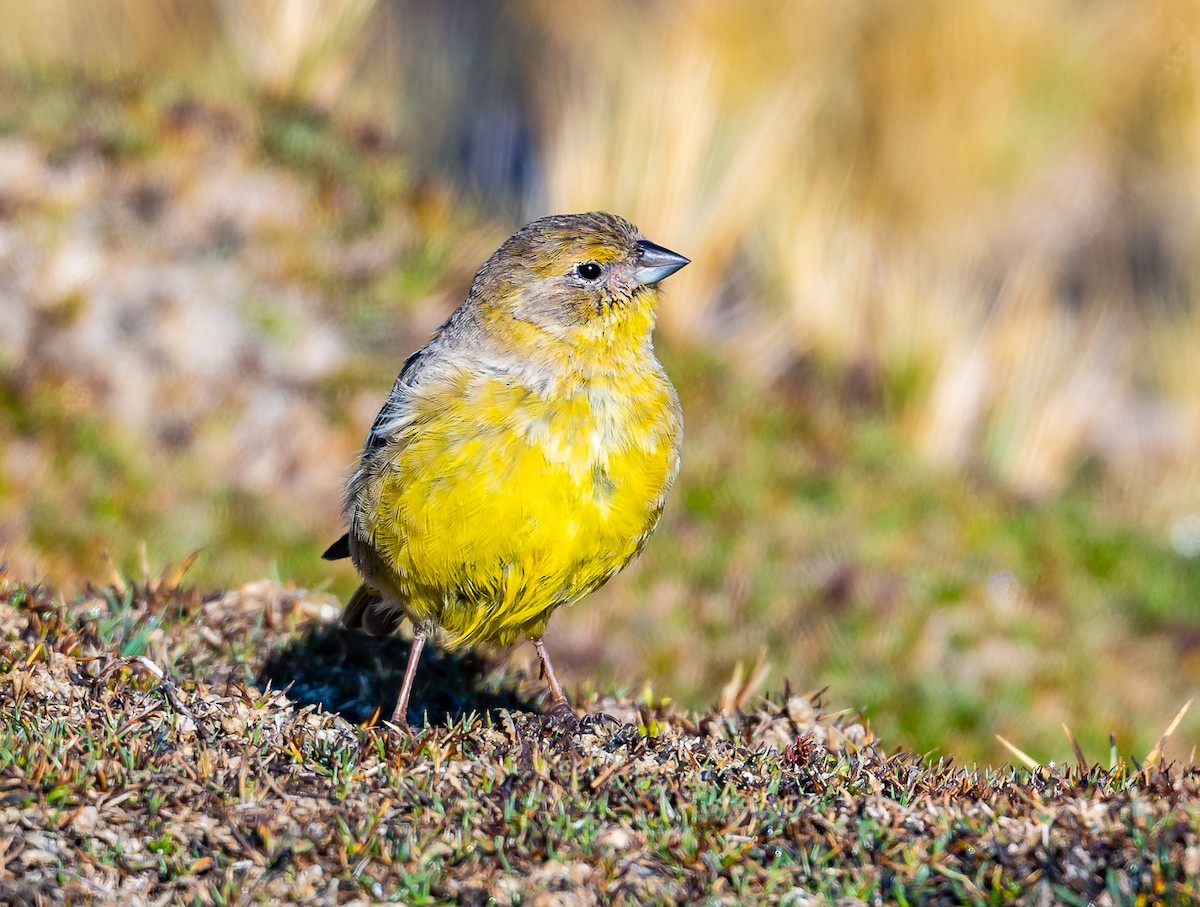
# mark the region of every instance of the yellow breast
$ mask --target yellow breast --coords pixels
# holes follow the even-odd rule
[[[675,393],[653,357],[619,375],[591,375],[586,381],[576,372],[528,377],[470,369],[413,400],[412,421],[373,470],[370,511],[361,514],[380,560],[390,568],[395,589],[413,621],[435,623],[445,630],[451,645],[486,641],[506,645],[519,635],[539,635],[553,609],[595,589],[637,555],[657,522],[679,462],[681,423]]]

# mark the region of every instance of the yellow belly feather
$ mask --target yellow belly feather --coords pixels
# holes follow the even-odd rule
[[[412,621],[442,627],[451,646],[490,642],[506,646],[518,636],[538,636],[555,607],[576,600],[605,582],[639,552],[656,523],[678,466],[679,417],[674,394],[658,367],[626,373],[620,382],[610,378],[566,379],[541,392],[497,375],[464,374],[462,383],[415,402],[411,426],[371,480],[373,512],[363,514],[376,551],[390,568],[389,584]]]

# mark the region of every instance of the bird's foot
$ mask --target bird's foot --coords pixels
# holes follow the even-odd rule
[[[409,725],[406,720],[393,720],[377,724],[372,730],[382,738],[385,749],[389,752],[395,752],[410,745],[417,735],[417,731]]]
[[[575,715],[567,700],[563,698],[554,702],[549,713],[556,723],[569,733],[576,734],[581,730],[581,722]]]
[[[584,733],[595,733],[603,727],[607,727],[611,731],[615,731],[625,726],[620,720],[609,714],[603,712],[585,715],[580,724],[580,730]]]

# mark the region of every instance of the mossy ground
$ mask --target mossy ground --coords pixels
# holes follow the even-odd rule
[[[6,829],[0,863],[0,899],[12,903],[349,903],[382,898],[410,904],[901,903],[1193,903],[1200,895],[1200,775],[1195,768],[1126,762],[976,770],[891,749],[853,716],[789,691],[766,699],[729,697],[723,711],[689,712],[650,696],[591,696],[579,705],[593,715],[573,734],[540,713],[539,683],[495,656],[428,658],[415,695],[431,722],[399,737],[366,727],[377,708],[388,709],[402,668],[404,643],[367,641],[329,626],[330,600],[266,583],[208,596],[163,580],[91,592],[69,603],[51,589],[4,585],[0,598],[0,820]]]

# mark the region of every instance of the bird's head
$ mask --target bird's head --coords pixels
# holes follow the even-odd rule
[[[581,214],[550,216],[531,222],[509,238],[477,273],[470,296],[484,309],[489,320],[524,322],[556,339],[592,341],[606,337],[620,341],[622,333],[648,334],[653,325],[658,282],[689,263],[689,259],[646,240],[632,223],[603,211]]]

